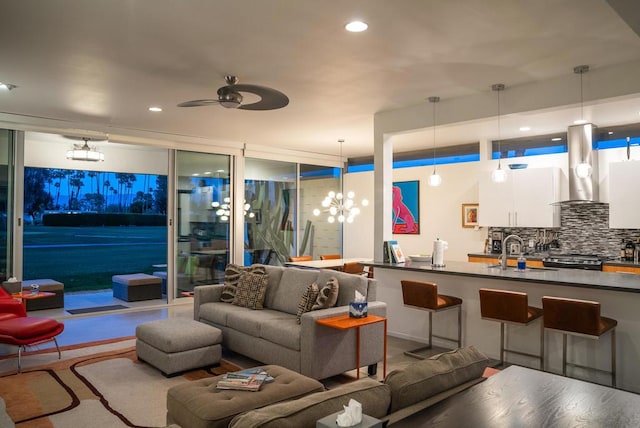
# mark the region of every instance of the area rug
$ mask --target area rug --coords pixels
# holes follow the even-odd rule
[[[59,428],[164,427],[166,423],[166,393],[169,388],[182,382],[210,377],[240,368],[223,360],[220,366],[191,371],[179,376],[166,378],[155,368],[137,360],[135,347],[131,347],[67,359],[62,361],[52,358],[53,363],[43,366],[26,369],[20,374],[14,372],[0,375],[0,390],[10,416],[19,428]]]
[[[106,306],[90,307],[86,308],[72,309],[66,309],[66,312],[73,314],[82,314],[107,311],[123,309],[128,309],[129,307],[122,305],[108,305]]]

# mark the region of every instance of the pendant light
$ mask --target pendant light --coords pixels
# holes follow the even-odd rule
[[[328,212],[327,222],[334,223],[336,220],[340,223],[352,223],[357,215],[360,213],[360,208],[354,203],[355,194],[352,190],[343,195],[343,171],[344,167],[342,157],[342,145],[345,141],[340,138],[340,161],[341,165],[340,172],[340,183],[338,192],[333,191],[329,191],[321,203],[324,212]],[[316,208],[312,211],[314,216],[320,216],[321,210]],[[368,206],[368,200],[364,198],[361,202],[362,206]]]
[[[437,173],[436,166],[435,158],[436,150],[436,135],[435,137],[436,129],[436,103],[440,101],[440,97],[436,96],[432,96],[427,99],[433,104],[433,173],[429,177],[428,184],[433,187],[437,187],[441,185],[442,181],[442,177]]]
[[[506,171],[501,168],[501,159],[502,155],[501,148],[501,125],[500,121],[501,117],[500,102],[500,92],[505,89],[505,84],[492,84],[492,90],[497,92],[498,120],[498,141],[499,157],[497,169],[493,171],[491,177],[494,182],[498,183],[502,183],[506,181]]]
[[[104,161],[104,154],[95,147],[90,147],[88,143],[92,139],[88,138],[82,138],[85,144],[77,146],[74,145],[73,149],[66,151],[66,158],[70,160],[89,161],[96,162],[100,161]]]
[[[589,65],[582,65],[574,67],[574,73],[580,75],[580,119],[573,123],[580,125],[584,125],[588,122],[584,118],[583,99],[583,74],[589,71]],[[583,150],[583,144],[581,144],[581,159],[579,164],[575,168],[575,172],[578,178],[588,178],[592,173],[592,167],[589,162],[584,159]],[[584,135],[585,129],[583,128],[580,133],[582,142],[584,142]]]

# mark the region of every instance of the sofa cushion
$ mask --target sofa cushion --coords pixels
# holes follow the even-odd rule
[[[299,352],[301,348],[301,326],[297,321],[297,317],[294,315],[279,313],[285,317],[279,318],[273,318],[262,322],[260,328],[260,337],[270,342]]]
[[[367,292],[368,287],[367,278],[357,275],[344,273],[333,270],[320,270],[318,274],[317,281],[318,284],[325,284],[333,277],[337,278],[339,283],[339,291],[336,306],[346,306],[354,300],[356,290],[368,299]]]
[[[473,379],[481,377],[484,370],[489,364],[489,358],[474,348],[474,347],[470,346],[434,356],[409,365],[402,369],[395,370],[388,374],[383,382],[391,387],[391,405],[390,412],[394,412],[452,388]]]
[[[312,306],[312,310],[326,309],[335,306],[338,298],[339,289],[339,285],[338,281],[334,276],[327,281],[326,285],[322,287],[319,292],[316,300],[314,305]]]
[[[258,265],[264,267],[267,274],[268,274],[269,280],[265,297],[264,307],[269,308],[273,308],[274,297],[279,286],[283,273],[286,268],[284,266],[262,265]]]
[[[240,277],[232,304],[253,309],[263,309],[263,303],[266,290],[268,283],[268,278],[266,274],[261,274],[248,272],[244,272]]]
[[[298,308],[296,316],[298,325],[300,323],[300,319],[303,313],[308,312],[312,309],[315,303],[319,293],[318,285],[315,282],[308,286],[306,290],[298,304]]]
[[[297,315],[297,308],[298,304],[309,285],[316,281],[318,275],[318,271],[309,269],[302,269],[289,267],[284,270],[279,284],[276,291],[271,308],[294,315]],[[316,283],[321,284],[326,283],[326,281]]]
[[[220,300],[221,301],[227,303],[232,303],[236,293],[237,285],[243,272],[249,272],[263,274],[267,274],[264,265],[254,265],[247,267],[240,266],[235,264],[228,264],[225,269],[225,283]]]
[[[226,326],[229,313],[239,312],[244,313],[249,309],[221,302],[208,302],[200,305],[199,314],[199,321],[204,320],[208,322],[222,326]]]
[[[343,410],[343,406],[348,404],[350,398],[362,403],[362,412],[376,418],[382,418],[386,415],[390,400],[390,387],[368,377],[327,391],[315,393],[294,400],[277,403],[242,414],[233,418],[229,426],[231,428],[289,428],[314,427],[316,421],[330,414]]]
[[[295,315],[285,314],[281,312],[273,310],[265,309],[261,311],[256,311],[245,308],[238,308],[243,310],[230,312],[226,316],[226,326],[257,338],[261,336],[261,326],[262,324],[274,319],[284,319],[291,318],[293,323],[295,324]]]

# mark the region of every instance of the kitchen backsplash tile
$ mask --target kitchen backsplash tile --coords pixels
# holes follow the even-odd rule
[[[605,203],[561,203],[561,228],[547,229],[547,234],[558,231],[559,248],[550,248],[550,253],[575,254],[594,254],[610,258],[617,258],[619,254],[621,241],[631,239],[635,244],[640,236],[640,229],[609,229],[609,205]],[[488,237],[494,229],[502,231],[506,234],[518,234],[527,244],[530,239],[535,241],[538,236],[542,235],[543,229],[531,228],[489,228]],[[535,249],[527,248],[527,253],[532,253]]]

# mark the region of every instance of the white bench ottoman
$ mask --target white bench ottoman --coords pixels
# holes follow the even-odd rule
[[[219,329],[188,318],[168,318],[140,324],[136,328],[136,348],[138,359],[146,362],[162,371],[165,376],[173,375],[184,371],[218,364],[220,360],[222,351],[221,347],[222,333]]]

